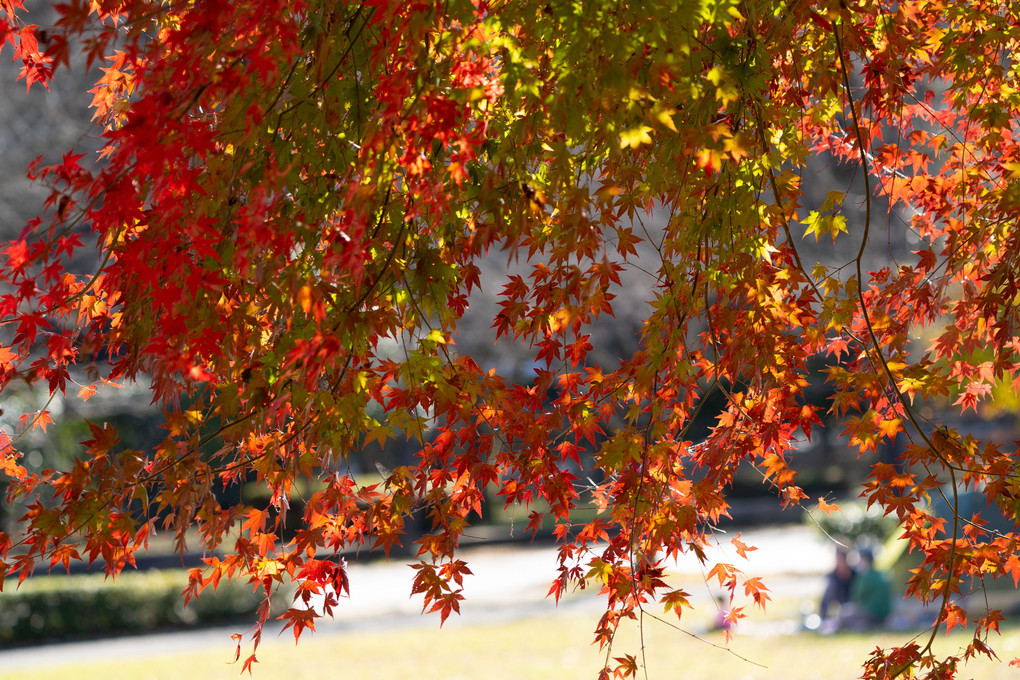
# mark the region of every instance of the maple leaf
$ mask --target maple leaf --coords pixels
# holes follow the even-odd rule
[[[837,336],[829,340],[826,351],[837,358],[837,360],[841,358],[843,354],[848,351],[848,341],[842,336]]]
[[[29,260],[29,254],[28,245],[24,240],[19,240],[7,246],[5,250],[8,266],[17,269],[23,267]]]
[[[11,445],[9,436],[6,433],[0,432],[0,472],[13,479],[25,479],[28,475],[26,469],[17,462],[20,454],[14,450]]]
[[[818,502],[818,508],[827,515],[830,515],[834,512],[841,512],[841,511],[838,505],[833,503],[828,503],[825,498],[819,497]]]
[[[744,585],[745,594],[753,599],[756,605],[764,611],[767,602],[771,600],[768,594],[768,590],[758,577],[753,577],[745,580]]]
[[[16,9],[24,10],[25,8],[22,0],[0,0],[0,5],[10,17],[16,16]]]
[[[287,621],[280,632],[292,629],[296,644],[306,628],[314,632],[315,628],[315,620],[318,616],[313,609],[300,609],[290,608],[278,617]]]
[[[717,563],[711,568],[706,576],[706,580],[716,579],[720,585],[731,589],[735,587],[736,583],[736,575],[739,571],[730,564],[722,563]]]
[[[1002,567],[1003,571],[1009,574],[1013,577],[1015,586],[1020,586],[1020,558],[1015,553],[1011,553]]]
[[[256,655],[252,654],[246,658],[242,665],[242,668],[240,674],[244,674],[246,672],[250,674],[252,673],[252,666],[258,661]]]
[[[38,412],[32,420],[32,429],[38,428],[45,432],[48,425],[52,423],[53,421],[49,411],[42,410]]]
[[[681,617],[683,608],[689,608],[692,606],[689,601],[689,594],[682,590],[677,589],[665,594],[660,598],[667,612],[671,610],[676,614],[678,618]]]
[[[81,442],[91,450],[97,453],[104,453],[110,451],[117,444],[119,440],[116,429],[113,425],[107,423],[102,425],[90,422],[86,422],[93,439],[91,439]]]
[[[0,370],[5,370],[9,368],[13,368],[13,364],[21,357],[16,353],[11,351],[11,348],[0,346]]]
[[[966,613],[962,608],[952,603],[948,603],[943,609],[941,616],[946,626],[947,632],[951,630],[957,625],[966,627],[968,621]]]
[[[751,552],[759,549],[755,546],[749,546],[740,540],[740,533],[736,538],[731,539],[731,543],[736,547],[737,555],[744,559],[747,559],[747,552]]]

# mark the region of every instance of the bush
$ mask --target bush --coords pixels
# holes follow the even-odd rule
[[[873,547],[884,544],[897,528],[896,516],[884,515],[882,509],[877,505],[873,505],[869,508],[866,503],[857,501],[848,501],[839,503],[840,511],[827,514],[816,513],[805,520],[817,525],[820,530],[829,537],[846,540],[853,544]]]
[[[223,581],[215,591],[209,587],[185,607],[182,593],[187,583],[187,572],[181,569],[123,573],[115,581],[102,574],[71,576],[41,576],[29,578],[18,588],[9,580],[0,596],[0,645],[143,632],[169,628],[194,627],[253,617],[262,600],[261,594],[254,591],[252,585]]]

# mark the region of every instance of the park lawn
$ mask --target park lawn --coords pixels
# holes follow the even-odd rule
[[[590,642],[593,620],[590,614],[552,612],[540,618],[484,624],[450,620],[445,629],[421,627],[355,632],[326,631],[305,636],[296,647],[292,636],[266,639],[252,677],[276,680],[320,680],[324,678],[371,678],[375,680],[504,680],[595,680],[604,658]],[[707,633],[700,640],[652,621],[644,629],[649,679],[798,680],[854,679],[860,676],[860,664],[874,647],[905,642],[907,633],[819,636],[812,634],[780,635],[735,635],[727,651],[722,633]],[[230,664],[232,652],[227,641],[222,648],[205,648],[192,652],[116,660],[94,661],[0,673],[0,680],[37,680],[41,677],[73,678],[77,680],[222,680],[238,678],[241,664]],[[964,667],[958,677],[991,680],[1020,678],[1020,671],[998,662],[980,661]],[[996,645],[1005,662],[1020,654],[1020,629],[1009,628]],[[639,653],[640,643],[635,629],[622,635],[614,654]],[[967,634],[940,635],[937,650],[951,651],[967,643]]]

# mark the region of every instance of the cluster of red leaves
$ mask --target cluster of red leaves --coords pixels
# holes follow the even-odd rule
[[[284,616],[296,637],[314,625],[313,597],[329,612],[349,586],[339,551],[364,544],[388,550],[402,539],[406,518],[426,512],[433,530],[420,539],[413,590],[443,619],[459,609],[467,566],[455,556],[460,539],[490,486],[507,502],[532,506],[529,531],[553,518],[561,562],[550,595],[597,582],[608,601],[595,638],[608,649],[605,677],[635,674],[636,658],[610,656],[617,627],[655,602],[682,618],[688,594],[668,584],[667,562],[687,551],[704,560],[739,465],[754,465],[784,505],[808,502],[790,462],[795,445],[820,419],[805,397],[810,361],[824,359],[835,394],[830,410],[865,457],[900,434],[911,441],[898,465],[877,464],[863,495],[896,517],[921,560],[908,592],[941,605],[940,626],[970,623],[957,598],[973,578],[1020,575],[1016,535],[987,531],[978,518],[934,516],[930,500],[973,487],[1013,515],[1020,484],[1012,450],[932,426],[918,408],[949,396],[969,409],[1000,387],[1017,390],[1019,147],[1014,137],[1018,85],[1012,63],[1020,16],[991,2],[720,3],[714,14],[697,3],[562,3],[410,2],[69,0],[46,31],[20,21],[21,3],[3,2],[0,36],[13,47],[29,88],[80,52],[103,67],[91,94],[105,144],[95,167],[76,153],[29,171],[52,189],[43,216],[2,249],[0,389],[19,379],[62,395],[75,382],[86,399],[104,382],[147,381],[167,416],[167,439],[152,452],[119,448],[113,428],[96,424],[73,468],[29,474],[5,433],[0,454],[11,497],[28,503],[18,537],[0,536],[0,576],[81,559],[102,560],[113,573],[130,564],[157,524],[222,555],[191,574],[188,598],[226,578],[247,578],[267,595],[253,643],[284,578],[298,582],[296,604]],[[800,167],[819,152],[863,169],[866,212],[860,251],[845,270],[803,261],[790,225],[803,218]],[[534,350],[535,378],[519,385],[450,347],[490,248],[525,262],[501,291],[494,336]],[[591,326],[610,314],[627,272],[650,271],[652,282],[638,352],[609,367],[592,359]],[[421,442],[416,462],[367,487],[340,471],[349,452],[399,434]],[[870,204],[880,198],[915,215],[895,229],[920,243],[912,256],[864,276],[864,254],[878,223]],[[869,677],[894,677],[911,666],[950,678],[957,664],[916,645],[874,654],[865,667]],[[270,492],[275,512],[217,503],[214,489],[252,479]],[[763,607],[767,589],[729,564],[712,564],[708,578]],[[280,538],[293,487],[306,478],[319,482],[292,537]],[[689,442],[690,425],[713,394],[726,403],[705,441]],[[66,262],[93,238],[102,260],[91,276],[71,276]],[[971,654],[993,654],[985,640],[1000,618],[990,613],[977,618]],[[841,221],[812,212],[807,232],[840,234]],[[653,209],[669,216],[663,232],[651,235],[640,220]],[[582,523],[572,511],[590,501],[599,513]],[[42,411],[22,425],[46,427]]]

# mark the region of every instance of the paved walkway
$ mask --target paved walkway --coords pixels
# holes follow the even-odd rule
[[[464,549],[463,556],[474,575],[466,579],[461,617],[452,616],[446,625],[472,625],[483,622],[525,618],[549,611],[557,605],[546,597],[557,564],[555,547],[508,545]],[[748,575],[762,576],[775,597],[791,596],[818,597],[823,575],[832,567],[833,546],[821,540],[816,529],[798,525],[743,532],[740,541],[759,548],[743,559],[737,555],[735,546],[728,542],[736,533],[719,534],[720,544],[708,553],[711,560],[733,563]],[[333,621],[317,623],[317,636],[356,628],[360,630],[438,625],[435,616],[421,616],[421,596],[410,597],[413,571],[403,562],[350,564],[351,597],[342,601]],[[230,635],[244,630],[240,625],[227,627],[0,650],[0,674],[5,670],[61,664],[80,660],[135,657],[215,646],[230,647]],[[709,589],[701,584],[705,571],[693,556],[684,556],[672,571],[676,581],[693,592],[696,606],[711,606]],[[590,594],[562,599],[559,608],[598,612],[604,602]],[[266,638],[275,634],[269,629]]]

